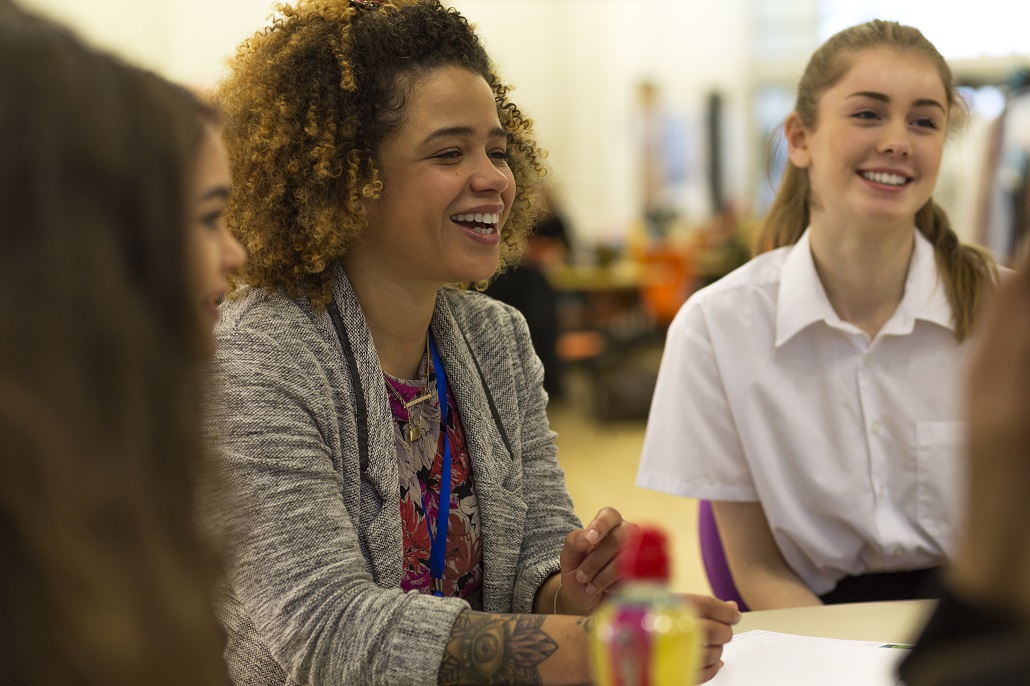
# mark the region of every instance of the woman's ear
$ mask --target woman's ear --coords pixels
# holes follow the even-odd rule
[[[372,200],[370,198],[360,197],[356,200],[352,197],[347,197],[344,202],[344,208],[349,215],[360,217],[367,217],[369,213],[369,204]]]
[[[807,168],[810,163],[810,156],[808,148],[808,138],[809,132],[796,112],[792,112],[787,118],[784,124],[784,132],[788,148],[788,155],[791,162],[798,168]]]
[[[378,178],[378,173],[373,171],[371,180],[363,182],[359,188],[357,194],[357,200],[352,195],[346,202],[346,209],[348,213],[354,216],[367,218],[374,214],[382,189],[382,185]]]

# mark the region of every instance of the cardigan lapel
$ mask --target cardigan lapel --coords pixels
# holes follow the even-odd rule
[[[516,466],[495,422],[470,345],[475,348],[475,342],[464,338],[446,297],[442,292],[437,300],[432,326],[450,387],[458,407],[463,426],[482,523],[483,576],[485,611],[510,612],[515,572],[517,568],[520,550],[513,542],[522,541],[526,510],[525,504],[507,485]],[[456,291],[450,298],[460,298],[463,294]],[[491,388],[490,392],[496,394],[505,389]],[[496,350],[485,354],[497,354]]]
[[[438,295],[431,325],[450,387],[458,406],[470,459],[483,530],[484,610],[496,612],[510,612],[520,549],[511,542],[523,540],[527,505],[509,486],[516,465],[497,427],[471,349],[465,340],[445,295]],[[381,587],[398,588],[403,574],[403,544],[399,505],[399,476],[392,417],[379,363],[367,324],[354,291],[342,268],[337,266],[334,292],[354,355],[367,412],[368,464],[361,476],[362,482],[359,535],[366,559],[370,560],[376,581]],[[495,394],[508,389],[490,388]]]
[[[403,542],[399,503],[400,494],[398,460],[394,443],[393,422],[382,372],[368,326],[352,287],[342,268],[337,265],[334,293],[351,345],[360,379],[360,388],[365,401],[368,442],[368,464],[361,474],[360,513],[359,535],[365,556],[372,564],[374,577],[379,585],[386,588],[399,588],[403,573]],[[357,450],[357,446],[343,446],[345,450]],[[362,421],[362,417],[354,416],[352,421]],[[358,385],[351,379],[356,392]]]

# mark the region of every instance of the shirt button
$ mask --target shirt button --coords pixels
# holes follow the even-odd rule
[[[881,423],[877,420],[872,423],[870,429],[871,427],[871,432],[874,434],[878,434],[879,431],[881,426]]]
[[[903,551],[901,547],[896,547],[892,549],[891,553],[892,557],[897,558],[901,557]]]
[[[873,359],[871,355],[867,355],[864,359],[864,366],[867,367],[871,367],[873,364]]]

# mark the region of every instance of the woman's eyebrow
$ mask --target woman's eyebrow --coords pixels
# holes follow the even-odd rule
[[[451,126],[438,129],[430,133],[423,141],[423,145],[431,142],[435,139],[452,136],[467,136],[474,135],[476,132],[474,128],[470,126]],[[507,138],[507,132],[502,128],[498,126],[490,130],[487,135],[488,138]]]

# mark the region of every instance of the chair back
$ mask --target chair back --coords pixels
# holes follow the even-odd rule
[[[703,564],[714,596],[725,601],[735,600],[740,610],[744,612],[748,609],[736,587],[726,559],[720,536],[712,509],[710,501],[702,500],[699,504],[698,518],[699,522],[699,535]]]

